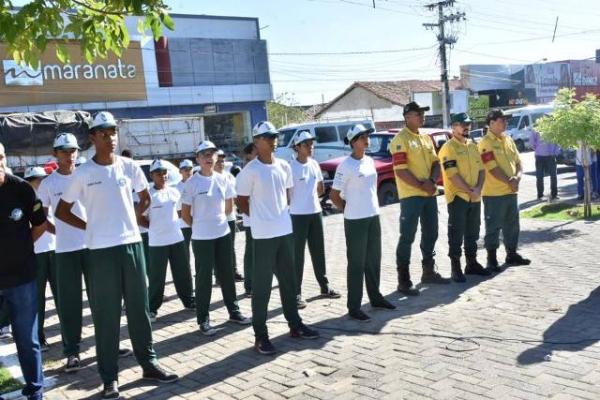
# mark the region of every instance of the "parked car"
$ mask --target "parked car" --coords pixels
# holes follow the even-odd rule
[[[480,129],[471,130],[469,134],[469,136],[473,141],[473,142],[478,144],[481,140],[485,134],[484,129],[482,128],[478,128]]]
[[[536,121],[541,117],[552,111],[555,108],[550,104],[544,105],[533,105],[525,107],[505,110],[505,114],[509,117],[507,121],[507,132],[513,139],[519,151],[522,152],[531,149],[530,141],[533,127]]]
[[[278,146],[274,154],[279,158],[289,161],[295,157],[293,146],[293,140],[298,132],[306,130],[310,132],[316,139],[313,157],[317,162],[321,162],[342,156],[349,155],[351,152],[350,146],[344,144],[343,140],[349,130],[356,124],[362,124],[368,128],[374,128],[374,124],[372,120],[368,119],[345,119],[334,121],[316,121],[299,124],[288,125],[279,129]]]
[[[569,166],[575,166],[576,160],[576,150],[574,149],[561,149],[560,153],[557,157],[557,164],[563,164]]]
[[[396,183],[394,174],[391,154],[388,148],[390,142],[400,130],[393,130],[376,132],[370,135],[370,146],[367,155],[371,156],[374,160],[378,176],[378,197],[380,205],[386,205],[395,203],[399,201]],[[340,157],[319,163],[324,177],[325,195],[322,204],[328,199],[329,193],[337,167],[346,157]],[[428,134],[434,145],[436,152],[438,152],[442,145],[452,136],[449,130],[425,128],[420,130],[422,134]],[[441,174],[437,183],[439,186],[443,185]]]

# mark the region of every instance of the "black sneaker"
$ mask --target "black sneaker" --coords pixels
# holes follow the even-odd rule
[[[194,310],[196,309],[195,298],[192,298],[191,300],[184,304],[184,308],[188,310]]]
[[[333,289],[327,288],[329,289],[322,290],[321,293],[321,297],[326,298],[334,299],[341,298],[341,294],[335,290]]]
[[[240,313],[242,312],[237,311],[229,316],[229,322],[238,323],[236,324],[244,325],[248,325],[252,323],[252,319],[244,316]]]
[[[103,399],[119,399],[120,397],[119,391],[118,388],[118,383],[116,380],[108,383],[104,383],[102,392],[101,397]]]
[[[254,347],[257,352],[264,355],[271,355],[276,353],[275,347],[272,344],[268,337],[264,337],[266,338],[258,338],[256,339]]]
[[[125,348],[120,348],[118,352],[118,357],[121,358],[125,358],[129,357],[133,355],[133,351],[131,349]]]
[[[236,282],[244,282],[244,276],[243,276],[236,270],[234,274],[234,278]]]
[[[379,309],[394,310],[396,309],[396,306],[392,304],[392,303],[385,299],[382,299],[376,302],[372,303],[371,302],[371,307],[375,309]]]
[[[352,319],[362,322],[370,322],[371,320],[370,316],[363,312],[363,311],[359,309],[354,311],[350,311],[348,315]]]
[[[46,339],[44,338],[40,340],[40,351],[42,352],[46,352],[48,351],[50,346]]]
[[[315,330],[308,327],[302,323],[298,326],[298,327],[290,329],[290,336],[294,338],[311,339],[316,339],[319,337],[319,333]]]
[[[252,296],[252,291],[245,291],[244,296],[248,298],[251,298]]]
[[[158,365],[154,365],[144,370],[143,375],[143,380],[149,380],[154,381],[162,383],[171,383],[175,382],[179,379],[178,375],[173,373],[169,373],[159,366]]]
[[[524,258],[519,254],[515,252],[514,253],[510,253],[506,256],[505,261],[506,265],[509,266],[520,266],[529,265],[531,262],[531,260]]]
[[[208,336],[212,336],[214,335],[219,331],[211,326],[209,321],[206,321],[200,324],[200,330],[203,335]]]
[[[298,295],[296,300],[297,308],[299,309],[303,309],[307,307],[307,303],[304,301],[300,295]]]
[[[64,369],[66,373],[71,373],[81,369],[81,367],[79,355],[72,355],[67,357],[67,362]]]
[[[398,292],[407,296],[418,296],[420,295],[420,291],[413,285],[412,281],[403,282],[405,281],[398,283],[397,290]]]

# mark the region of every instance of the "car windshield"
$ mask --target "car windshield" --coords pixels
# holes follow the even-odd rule
[[[509,119],[507,119],[507,130],[516,129],[518,126],[519,121],[521,116],[519,115],[511,115]]]
[[[296,131],[296,129],[292,128],[293,129],[289,129],[279,130],[278,143],[278,147],[284,147],[288,146],[289,143],[293,136]]]
[[[369,142],[369,147],[366,152],[367,154],[371,155],[375,154],[384,155],[389,155],[388,147],[390,139],[394,136],[388,135],[381,135],[373,134],[375,135],[370,135],[369,139],[370,143]]]

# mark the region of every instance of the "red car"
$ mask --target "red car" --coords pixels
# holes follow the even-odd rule
[[[388,149],[389,143],[400,130],[393,129],[392,130],[376,132],[370,135],[370,148],[366,153],[374,159],[376,168],[378,173],[378,197],[380,205],[388,205],[399,201],[397,187],[395,181],[391,154]],[[328,198],[329,191],[338,165],[346,158],[344,156],[322,162],[320,165],[324,178],[325,188],[326,189],[325,200]],[[420,130],[422,134],[428,134],[433,143],[437,153],[441,147],[451,136],[451,131],[440,129],[425,128]],[[443,185],[441,174],[437,183],[439,186]]]

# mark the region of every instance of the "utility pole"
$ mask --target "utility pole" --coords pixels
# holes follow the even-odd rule
[[[448,71],[447,46],[451,46],[457,42],[457,37],[454,35],[447,35],[445,27],[446,23],[454,23],[462,20],[466,20],[466,14],[462,12],[451,13],[447,15],[443,12],[447,8],[452,8],[456,1],[454,0],[447,0],[429,4],[424,7],[431,11],[438,11],[438,23],[424,23],[423,26],[427,29],[433,29],[437,28],[438,31],[437,38],[439,46],[439,53],[441,73],[442,93],[442,107],[443,127],[449,127],[450,95],[448,79]]]

